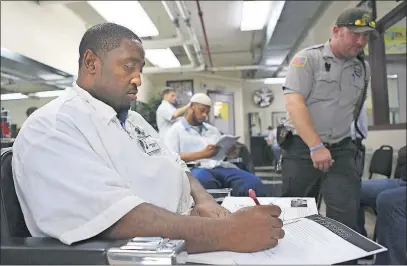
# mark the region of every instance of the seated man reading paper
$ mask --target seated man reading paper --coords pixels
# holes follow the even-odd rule
[[[200,164],[196,167],[192,168],[191,172],[206,189],[215,189],[228,187],[232,188],[231,196],[248,196],[248,189],[254,189],[258,196],[265,196],[265,189],[260,179],[252,173],[242,170],[233,164],[223,160],[225,156],[219,156],[221,152],[225,155],[224,151],[220,151],[217,145],[223,137],[217,128],[209,124],[204,122],[209,114],[211,104],[211,100],[206,94],[198,93],[191,97],[190,105],[184,118],[178,121],[170,128],[165,137],[165,143],[173,152],[178,153],[183,161],[188,162],[194,161]],[[237,138],[229,138],[235,141]]]
[[[69,244],[94,237],[110,239],[128,239],[138,236],[142,237],[155,236],[186,240],[186,250],[191,253],[221,250],[244,252],[259,251],[275,246],[283,236],[282,222],[277,218],[282,210],[276,206],[257,206],[231,214],[217,203],[191,174],[183,161],[176,155],[170,152],[160,140],[158,133],[137,113],[129,110],[131,100],[136,98],[137,89],[141,84],[141,73],[145,61],[143,48],[139,37],[127,28],[112,23],[94,25],[86,31],[79,45],[79,68],[77,80],[57,98],[36,111],[25,121],[13,147],[13,172],[16,191],[27,226],[32,236],[49,236],[60,239],[64,243]],[[196,203],[191,213],[192,199]]]

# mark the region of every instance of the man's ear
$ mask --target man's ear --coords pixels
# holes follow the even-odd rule
[[[337,34],[338,34],[338,33],[340,29],[341,28],[336,25],[335,24],[332,31],[334,35]]]
[[[84,54],[83,63],[84,67],[89,73],[94,74],[96,73],[97,69],[100,65],[100,61],[99,57],[95,54],[89,49],[87,50],[86,50]]]

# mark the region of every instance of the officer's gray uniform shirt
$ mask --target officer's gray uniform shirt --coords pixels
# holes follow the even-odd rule
[[[314,46],[304,49],[295,55],[290,64],[286,80],[283,86],[285,87],[284,93],[300,93],[304,98],[314,127],[323,142],[331,143],[335,143],[345,138],[350,136],[350,129],[351,123],[354,119],[354,112],[356,104],[362,95],[365,76],[363,66],[360,60],[356,58],[344,60],[335,57],[332,52],[329,41],[324,44]],[[367,62],[365,62],[367,71],[367,79],[370,80],[370,70]],[[328,72],[326,68],[325,63],[331,64]]]

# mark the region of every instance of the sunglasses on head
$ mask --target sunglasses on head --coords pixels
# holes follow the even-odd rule
[[[353,23],[339,25],[342,26],[356,26],[361,27],[368,26],[372,28],[375,28],[376,24],[376,22],[375,21],[371,21],[367,22],[367,21],[362,19],[358,19],[353,22]]]

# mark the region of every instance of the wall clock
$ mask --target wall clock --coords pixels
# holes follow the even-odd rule
[[[274,95],[272,91],[270,89],[266,88],[262,88],[260,89],[255,91],[253,95],[253,100],[256,105],[263,108],[266,107],[270,106],[274,99]]]

